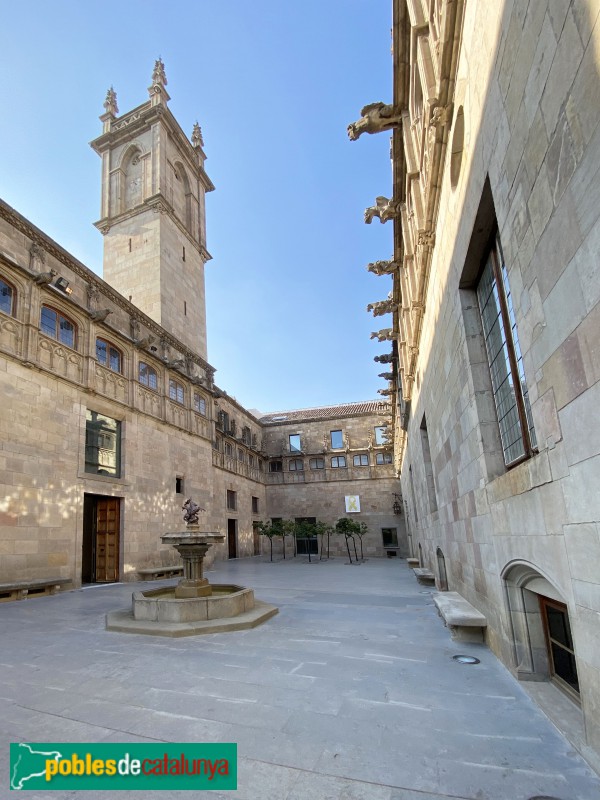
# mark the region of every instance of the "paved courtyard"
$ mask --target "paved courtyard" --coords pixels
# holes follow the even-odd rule
[[[209,575],[211,582],[235,582],[254,587],[257,598],[279,605],[280,614],[255,630],[183,639],[167,639],[105,632],[104,613],[129,605],[133,584],[92,587],[51,597],[0,605],[1,649],[0,658],[1,798],[18,797],[8,789],[8,741],[156,742],[238,742],[239,790],[205,793],[208,800],[420,800],[467,798],[474,800],[524,800],[541,795],[568,800],[599,800],[600,780],[532,702],[518,683],[484,646],[455,644],[435,611],[430,594],[418,585],[403,560],[372,560],[352,568],[339,559],[310,565],[299,559],[271,564],[258,559],[220,563]],[[157,792],[109,792],[108,798],[188,798],[201,793]],[[92,797],[92,792],[27,792],[35,800]],[[478,666],[458,665],[451,656],[464,651],[482,660]]]

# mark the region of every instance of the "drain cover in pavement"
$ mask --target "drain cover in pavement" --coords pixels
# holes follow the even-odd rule
[[[458,654],[460,655],[455,655],[451,658],[459,663],[472,665],[473,664],[479,664],[480,660],[474,657],[466,655],[462,655]],[[533,797],[531,800],[535,800]]]

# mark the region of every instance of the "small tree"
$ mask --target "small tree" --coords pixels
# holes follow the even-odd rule
[[[357,526],[355,533],[359,537],[361,554],[361,561],[365,561],[363,554],[363,543],[362,545],[363,536],[367,533],[368,529],[367,524],[363,522],[357,523],[353,523]]]
[[[268,538],[270,543],[270,561],[273,562],[273,539],[281,534],[278,529],[271,521],[262,521],[255,524],[260,534]]]
[[[320,560],[323,560],[324,537],[327,536],[327,554],[326,558],[329,559],[329,546],[330,536],[334,529],[331,525],[323,522],[317,521],[315,528],[317,536],[321,536],[320,551]]]
[[[349,559],[349,561],[352,565],[352,561],[349,544],[349,539],[352,539],[355,555],[356,562],[358,562],[358,557],[354,535],[358,533],[361,524],[347,517],[338,519],[335,526],[335,531],[340,534],[343,534],[345,537]]]
[[[280,520],[278,523],[278,528],[279,532],[278,535],[280,535],[282,539],[283,553],[283,558],[286,559],[285,545],[285,541],[288,536],[294,536],[295,532],[296,524],[293,520]],[[294,555],[296,554],[294,544]]]

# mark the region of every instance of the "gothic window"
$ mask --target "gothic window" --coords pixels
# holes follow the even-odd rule
[[[485,259],[483,271],[476,290],[481,317],[491,378],[493,396],[496,409],[505,464],[510,466],[533,454],[537,446],[516,323],[510,286],[498,235],[496,233],[491,247]]]
[[[118,373],[122,373],[122,356],[120,351],[107,341],[101,338],[96,338],[96,357],[99,363],[111,370]]]
[[[44,305],[41,310],[40,323],[40,329],[43,334],[47,335],[72,348],[76,348],[77,338],[77,326],[69,319],[53,308]]]
[[[169,395],[170,399],[182,405],[184,404],[185,394],[183,385],[176,381],[170,378],[169,383]]]
[[[139,362],[139,383],[155,391],[158,391],[158,378],[156,370],[152,367],[144,362]]]
[[[13,316],[15,312],[16,293],[13,287],[3,279],[0,279],[0,311],[8,315]]]
[[[203,396],[198,393],[194,393],[194,397],[193,401],[194,405],[194,410],[202,415],[206,416],[206,400]]]

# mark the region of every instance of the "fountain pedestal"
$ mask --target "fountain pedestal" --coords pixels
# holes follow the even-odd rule
[[[188,525],[187,531],[166,533],[161,536],[161,541],[165,544],[171,544],[179,553],[183,561],[184,575],[175,589],[175,597],[179,599],[204,597],[212,595],[212,589],[208,581],[203,575],[203,561],[209,547],[213,544],[224,542],[225,538],[223,534],[211,532],[201,532],[199,525]]]

